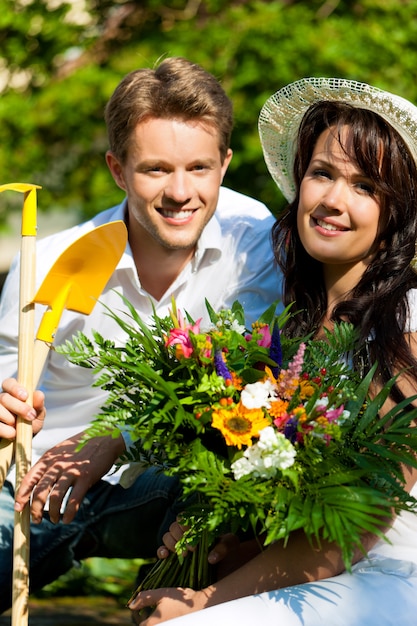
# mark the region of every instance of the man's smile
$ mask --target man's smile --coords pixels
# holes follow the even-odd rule
[[[158,211],[163,217],[168,218],[180,220],[184,220],[190,218],[196,209],[186,209],[176,210],[159,208]]]

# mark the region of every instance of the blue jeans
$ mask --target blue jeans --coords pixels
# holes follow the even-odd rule
[[[112,485],[105,481],[99,481],[87,494],[73,522],[67,524],[50,522],[46,513],[40,525],[31,524],[30,555],[30,591],[36,591],[56,579],[71,568],[75,562],[91,556],[98,556],[110,558],[150,558],[155,556],[156,550],[161,543],[162,536],[181,509],[179,485],[174,478],[169,478],[154,469],[149,469],[138,477],[131,487],[126,489],[118,485]],[[0,614],[11,606],[13,528],[14,524],[14,489],[7,481],[0,493]]]

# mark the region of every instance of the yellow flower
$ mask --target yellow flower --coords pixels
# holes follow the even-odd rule
[[[277,380],[274,376],[271,369],[267,366],[265,366],[265,375],[266,373],[265,379],[269,379],[274,385],[277,381]]]
[[[300,390],[300,397],[301,399],[305,399],[311,397],[314,393],[315,391],[315,387],[307,380],[301,380],[299,384]]]
[[[261,430],[270,425],[270,421],[265,416],[262,409],[248,409],[240,403],[229,408],[214,410],[213,413],[212,427],[219,429],[225,438],[227,446],[237,446],[239,450],[243,446],[252,446],[252,438],[258,437]]]
[[[303,422],[307,420],[307,415],[304,406],[300,406],[295,408],[292,412],[294,416],[298,421]]]

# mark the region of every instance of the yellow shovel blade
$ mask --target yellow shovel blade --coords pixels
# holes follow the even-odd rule
[[[98,227],[82,236],[70,245],[60,256],[49,271],[34,298],[33,302],[49,306],[41,321],[36,338],[52,344],[63,310],[67,309],[88,315],[93,309],[108,280],[115,269],[125,249],[127,241],[127,230],[123,221],[114,221]]]

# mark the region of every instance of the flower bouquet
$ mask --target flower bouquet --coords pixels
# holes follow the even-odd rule
[[[181,483],[184,502],[183,522],[188,528],[170,558],[157,563],[140,588],[167,586],[204,587],[208,582],[206,569],[208,548],[223,532],[251,532],[264,537],[264,546],[279,540],[290,541],[292,532],[301,529],[315,546],[323,539],[338,543],[346,566],[349,570],[355,548],[363,549],[361,536],[365,530],[384,537],[381,528],[393,512],[415,509],[416,503],[405,490],[401,464],[416,466],[417,431],[412,424],[417,415],[417,408],[410,411],[409,398],[380,418],[379,411],[386,400],[395,378],[371,399],[368,393],[375,367],[361,377],[351,368],[348,356],[355,347],[356,334],[351,324],[340,323],[322,340],[285,338],[280,331],[290,313],[289,309],[276,316],[276,303],[247,331],[244,310],[237,301],[230,310],[216,312],[206,303],[212,325],[206,331],[173,304],[170,316],[162,319],[154,314],[152,324],[145,324],[128,301],[122,297],[130,312],[122,317],[108,310],[128,336],[124,345],[119,346],[95,332],[92,340],[81,333],[57,349],[72,361],[99,373],[96,384],[109,392],[108,398],[87,433],[86,438],[129,431],[135,443],[127,457],[143,466],[156,465],[168,475],[176,476]],[[194,551],[184,559],[182,555],[192,545]]]

